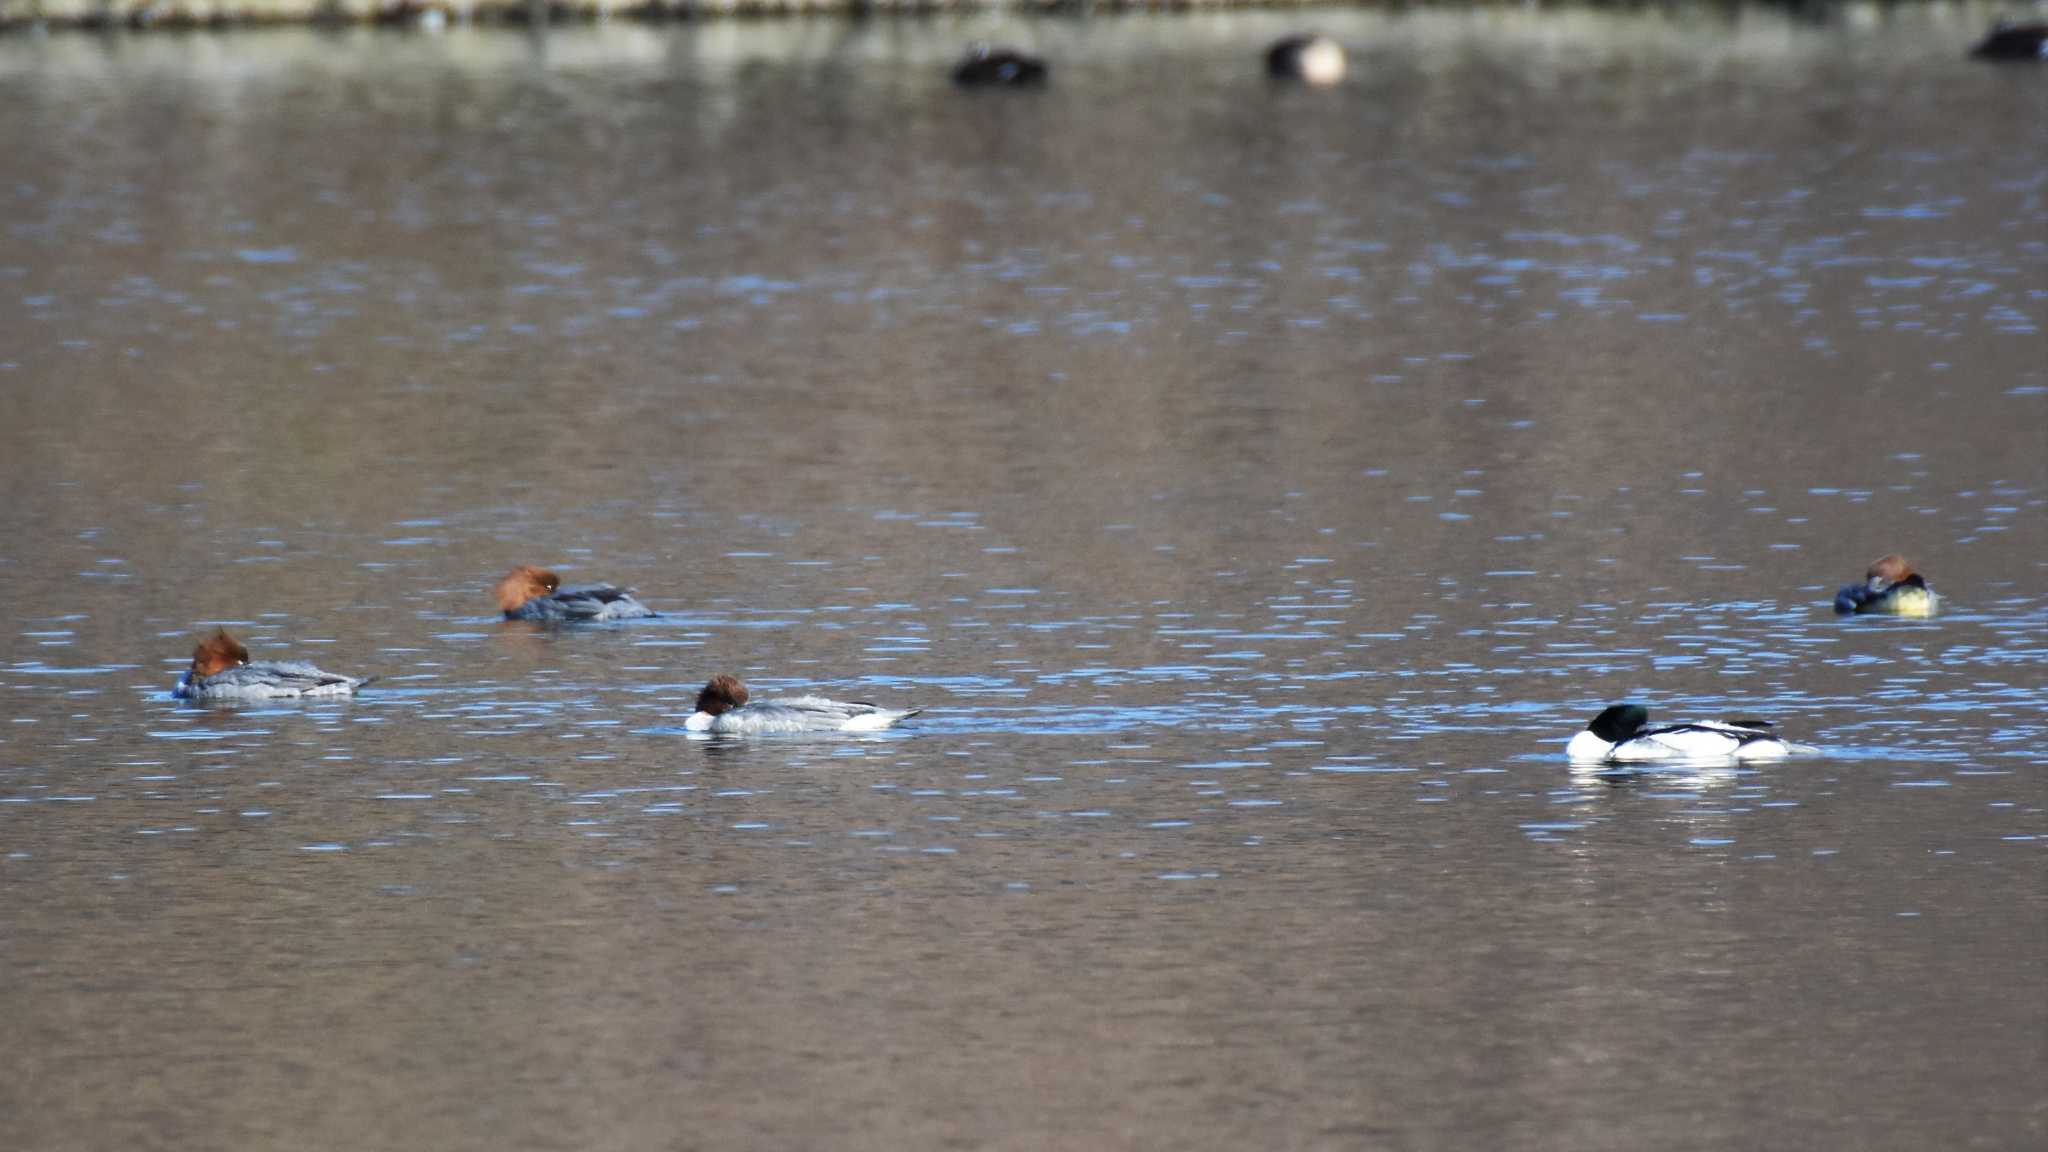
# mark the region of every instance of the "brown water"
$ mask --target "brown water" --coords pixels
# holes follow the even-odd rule
[[[806,22],[408,37],[361,33],[0,40],[0,560],[13,624],[0,637],[0,1103],[9,1148],[2024,1148],[2048,1141],[2048,162],[2048,71],[1964,62],[1977,16],[1939,8],[1865,28],[1577,14],[1317,15],[1354,49],[1354,79],[1331,93],[1269,87],[1255,51],[1287,19],[1237,16],[1023,24]],[[1821,758],[1612,784],[1567,770],[1562,742],[1605,702],[1636,698],[1668,717],[1769,714]],[[930,709],[886,738],[711,744],[676,728],[709,673]],[[231,623],[257,652],[385,678],[354,704],[206,710],[167,698],[196,633]],[[557,633],[495,621],[485,586],[521,560],[638,585],[661,619]],[[1948,608],[1934,621],[1835,618],[1828,597],[1889,549],[1919,559]],[[944,64],[989,27],[1054,58],[1044,92],[956,94]]]

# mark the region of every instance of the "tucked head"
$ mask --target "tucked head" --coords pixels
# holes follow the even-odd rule
[[[200,642],[194,650],[190,674],[197,679],[216,675],[230,668],[246,664],[249,656],[247,649],[223,628],[217,628],[215,632]]]
[[[713,677],[701,690],[696,703],[696,710],[711,716],[716,716],[747,703],[749,696],[746,686],[733,676],[722,674]]]
[[[493,593],[502,612],[510,613],[534,598],[551,594],[559,588],[560,581],[555,573],[530,565],[521,565],[514,568],[494,586]]]
[[[1621,704],[1605,708],[1588,726],[1588,730],[1600,739],[1613,744],[1627,739],[1647,724],[1649,714],[1646,707],[1632,704]]]
[[[1885,588],[1906,581],[1916,574],[1903,556],[1896,554],[1888,554],[1873,562],[1869,567],[1866,574],[1868,586],[1874,591],[1880,591]]]

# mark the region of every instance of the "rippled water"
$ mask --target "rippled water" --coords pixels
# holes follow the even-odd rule
[[[0,560],[14,625],[0,639],[0,1104],[15,1147],[1558,1147],[2026,1147],[2048,1139],[2048,361],[2048,71],[1964,62],[1977,12],[1935,9],[1864,27],[1563,13],[1316,15],[1354,49],[1354,80],[1332,93],[1270,88],[1255,49],[1290,21],[1257,15],[1008,24],[795,22],[414,37],[316,34],[1,40]],[[1609,784],[1568,770],[1560,747],[1602,704],[1630,698],[1669,718],[1766,714],[1822,758]],[[712,743],[676,731],[709,673],[929,709],[900,734],[854,739]],[[199,630],[222,621],[267,656],[384,677],[356,703],[205,710],[167,698]],[[487,584],[518,561],[638,585],[660,619],[556,632],[494,620]],[[1947,603],[1936,620],[1836,619],[1829,596],[1888,550],[1914,556]],[[991,27],[1054,58],[1044,92],[954,94],[944,64]]]

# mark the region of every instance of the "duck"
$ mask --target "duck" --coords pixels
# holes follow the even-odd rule
[[[1342,80],[1346,71],[1347,62],[1344,50],[1336,40],[1320,34],[1306,34],[1286,37],[1272,44],[1265,56],[1268,74],[1276,78],[1297,80],[1316,86],[1332,85]]]
[[[493,593],[506,619],[554,623],[604,622],[654,616],[654,612],[636,598],[632,589],[597,583],[563,588],[556,573],[531,565],[518,565],[494,585]]]
[[[1970,54],[1973,58],[1998,61],[2048,60],[2048,23],[2016,24],[2002,20],[1994,24],[1983,40],[1973,47]]]
[[[1892,614],[1911,617],[1928,617],[1936,614],[1939,598],[1902,555],[1888,554],[1871,563],[1867,569],[1864,583],[1844,586],[1834,598],[1834,609],[1839,614]]]
[[[1575,763],[1633,763],[1659,761],[1746,761],[1783,759],[1789,756],[1817,754],[1817,749],[1780,739],[1770,721],[1751,719],[1696,722],[1648,728],[1649,709],[1641,705],[1624,703],[1607,707],[1567,743],[1566,756]]]
[[[353,677],[326,672],[307,662],[250,661],[247,648],[221,626],[196,646],[191,663],[172,692],[175,698],[196,701],[211,701],[349,697],[376,677]]]
[[[721,674],[713,677],[699,693],[693,714],[684,722],[685,731],[726,735],[775,735],[801,733],[881,731],[923,711],[919,708],[892,711],[867,702],[844,702],[811,696],[751,702],[747,687],[734,676]]]
[[[1012,49],[991,47],[988,43],[976,43],[970,47],[967,55],[952,71],[953,84],[965,87],[1038,85],[1045,82],[1049,69],[1043,60]]]

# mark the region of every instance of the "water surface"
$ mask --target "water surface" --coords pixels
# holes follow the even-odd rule
[[[13,608],[0,643],[0,1103],[14,1147],[741,1148],[775,1147],[2026,1148],[2048,1138],[2048,568],[2048,114],[2048,73],[1963,61],[1976,18],[1943,8],[1865,27],[1564,13],[1317,14],[1355,52],[1353,81],[1328,93],[1269,86],[1256,51],[1287,19],[1235,15],[1028,23],[797,22],[413,37],[360,33],[1,40],[0,565]],[[1561,763],[1570,732],[1619,698],[1672,718],[1768,714],[1822,758],[1610,785]],[[900,736],[734,745],[676,731],[708,674],[929,709]],[[385,678],[356,703],[206,710],[167,698],[197,633],[224,621],[257,652]],[[661,619],[560,633],[493,620],[486,586],[517,561],[639,586]],[[1836,619],[1831,592],[1892,549],[1918,559],[1948,607],[1936,620]],[[1055,59],[1042,92],[954,94],[943,73],[960,42],[994,29]]]

